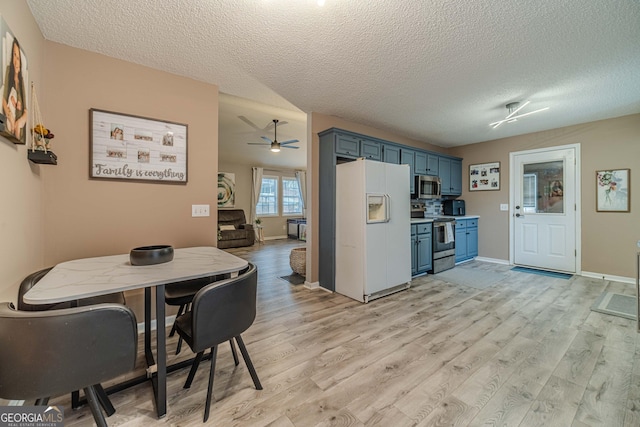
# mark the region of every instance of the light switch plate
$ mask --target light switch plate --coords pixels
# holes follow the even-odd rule
[[[210,215],[210,205],[206,204],[202,205],[192,205],[192,217],[209,217]]]
[[[508,204],[500,204],[500,211],[508,211]]]

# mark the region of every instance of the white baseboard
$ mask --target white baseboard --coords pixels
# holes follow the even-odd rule
[[[505,265],[510,265],[509,261],[507,260],[498,259],[483,257],[476,257],[475,260],[484,262],[488,262],[493,263]]]
[[[174,315],[170,315],[172,316],[167,316],[165,319],[165,325],[172,325],[174,321],[176,316]],[[144,333],[144,329],[145,325],[144,322],[141,322],[137,323],[137,329],[139,334]],[[155,319],[154,318],[151,322],[151,329],[152,331],[157,329],[157,323]]]
[[[580,274],[584,277],[586,277],[598,279],[626,283],[635,284],[637,279],[628,277],[611,275],[593,272],[586,272],[584,271]]]

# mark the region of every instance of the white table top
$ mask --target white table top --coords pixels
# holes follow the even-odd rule
[[[167,263],[145,266],[134,266],[130,264],[129,254],[107,256],[74,260],[58,264],[24,295],[24,302],[31,304],[42,304],[55,303],[166,284],[179,281],[239,271],[248,265],[248,261],[214,247],[193,247],[174,250],[174,259]]]

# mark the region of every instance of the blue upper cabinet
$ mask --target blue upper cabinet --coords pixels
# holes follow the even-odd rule
[[[451,182],[450,180],[451,186],[451,194],[456,195],[462,195],[462,161],[455,159],[451,159],[450,176]]]
[[[352,157],[360,157],[360,139],[356,137],[348,135],[337,134],[336,139],[335,153],[340,155],[344,155]]]
[[[383,161],[387,163],[400,164],[400,147],[393,145],[387,144],[383,144]]]
[[[426,175],[430,175],[437,176],[439,175],[439,156],[432,154],[427,154],[427,168]]]
[[[417,151],[415,153],[415,174],[418,175],[426,175],[427,173],[427,152]]]
[[[367,140],[360,140],[360,156],[370,160],[382,161],[382,144],[378,142]]]
[[[415,151],[403,148],[401,150],[401,155],[400,164],[405,164],[409,165],[410,169],[409,177],[410,181],[410,194],[414,195],[415,191]]]
[[[441,180],[441,191],[442,195],[451,195],[458,196],[462,194],[462,164],[461,160],[452,158],[440,157],[439,160],[439,176]]]

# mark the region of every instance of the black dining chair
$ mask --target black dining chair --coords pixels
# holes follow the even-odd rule
[[[24,295],[44,277],[53,267],[49,267],[30,274],[22,280],[19,289],[17,302],[18,310],[23,311],[42,311],[69,308],[79,306],[86,306],[104,303],[112,303],[125,305],[126,301],[123,292],[120,292],[81,299],[70,302],[65,302],[49,304],[29,304],[24,301]],[[116,411],[100,384],[97,384],[96,390],[100,403],[106,411],[107,416],[111,416]],[[76,391],[72,391],[72,406],[74,409],[80,406],[79,401],[79,393]]]
[[[42,400],[76,390],[84,390],[96,424],[100,427],[107,425],[100,408],[95,388],[100,383],[113,379],[134,369],[137,350],[137,327],[135,315],[128,307],[116,304],[105,304],[46,311],[19,311],[10,303],[0,303],[0,387],[0,398],[22,400],[35,399],[42,404]]]
[[[172,306],[179,306],[176,316],[176,320],[181,315],[188,311],[195,295],[199,290],[211,283],[230,278],[229,274],[211,276],[175,283],[165,285],[165,304]],[[180,353],[182,344],[182,337],[179,337],[175,354],[178,355]],[[173,337],[176,331],[176,323],[174,322],[168,337]],[[232,351],[237,365],[237,355],[232,342],[231,345]]]
[[[257,390],[263,389],[241,336],[252,324],[256,315],[257,267],[250,263],[248,269],[234,278],[216,282],[206,286],[197,292],[193,300],[191,310],[183,314],[176,319],[176,330],[196,355],[185,384],[183,388],[190,388],[197,369],[206,349],[211,348],[211,364],[204,417],[204,421],[208,421],[213,390],[215,368],[218,345],[228,340],[235,339]]]

